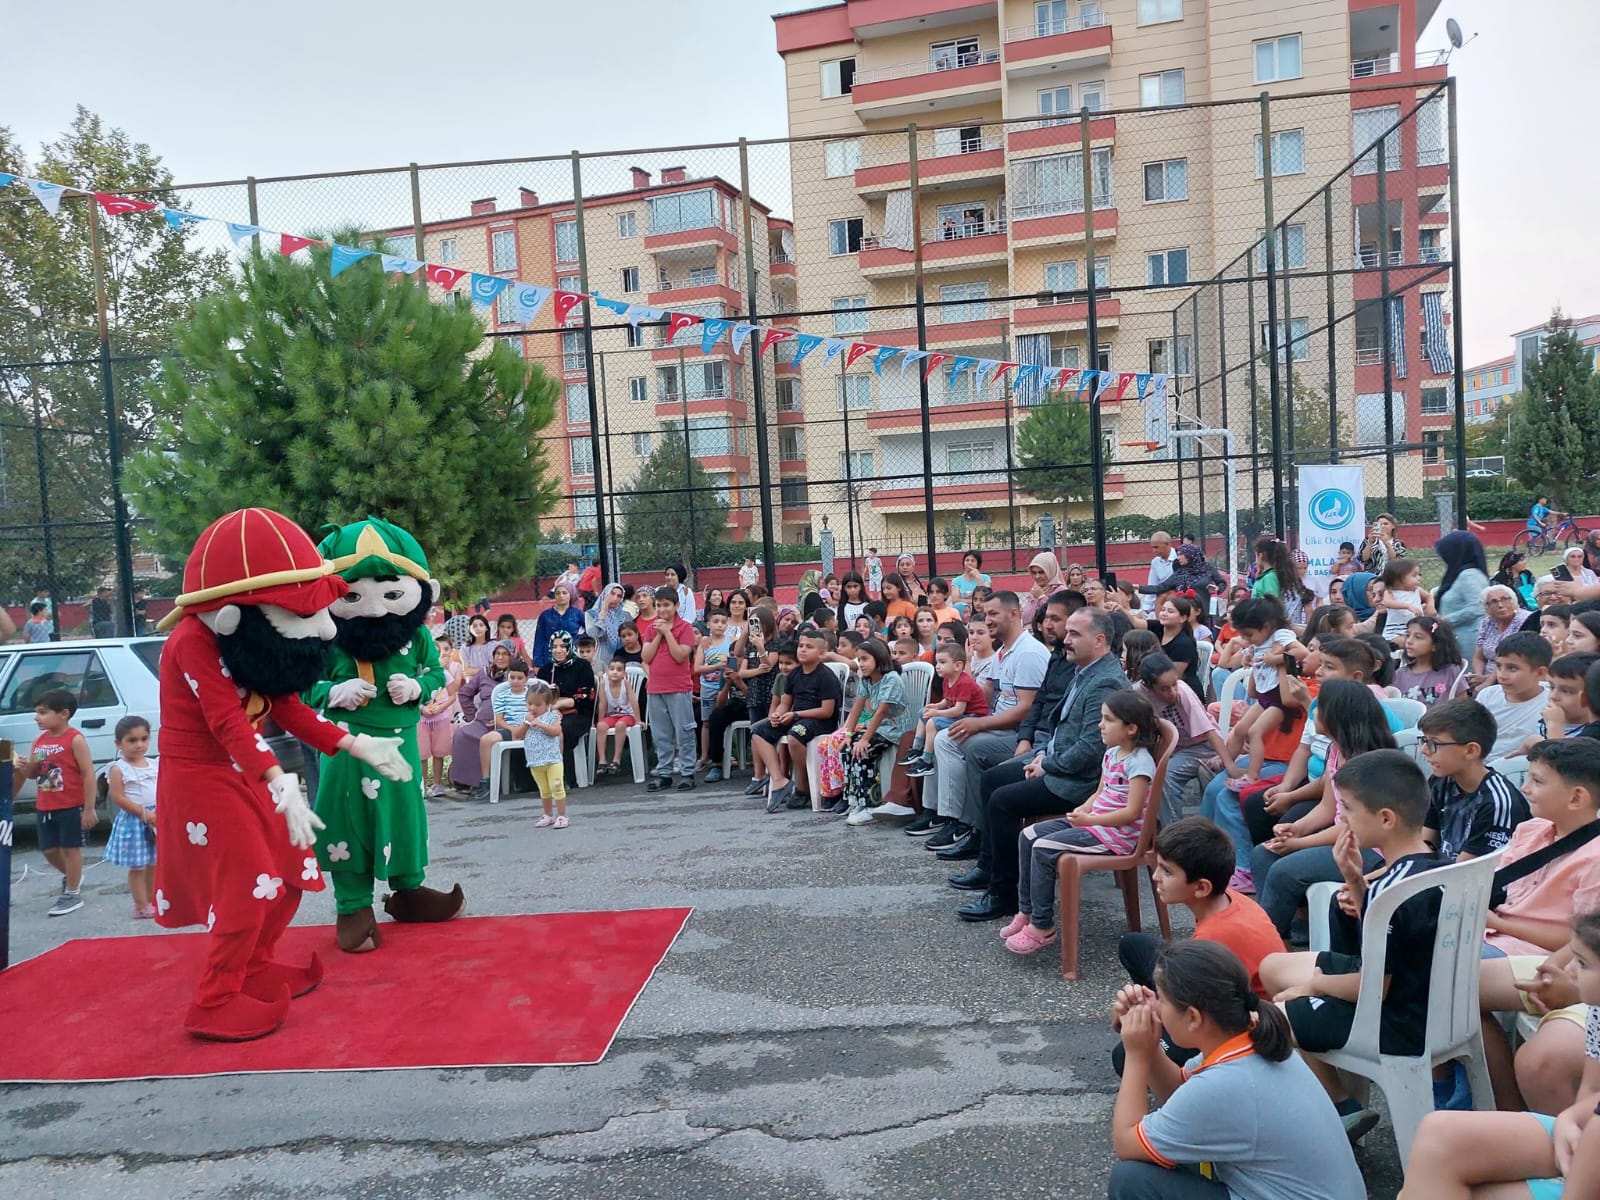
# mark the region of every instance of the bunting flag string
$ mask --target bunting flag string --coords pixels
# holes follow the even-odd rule
[[[182,233],[204,222],[221,225],[236,248],[263,237],[285,257],[314,246],[329,250],[329,275],[335,277],[365,259],[376,257],[385,273],[424,274],[429,281],[448,293],[466,278],[472,301],[490,308],[509,296],[512,320],[531,326],[552,296],[556,322],[562,326],[586,299],[637,328],[643,322],[666,322],[669,343],[685,330],[701,324],[700,350],[708,354],[727,335],[734,355],[741,355],[752,337],[758,337],[755,353],[762,356],[778,342],[793,340],[795,353],[786,365],[797,369],[820,345],[825,366],[843,355],[842,369],[848,371],[869,354],[873,373],[881,377],[884,365],[899,358],[902,376],[915,363],[922,363],[924,380],[946,366],[952,382],[969,370],[975,373],[976,390],[1001,382],[1014,370],[1013,388],[1019,393],[1031,386],[1040,397],[1055,392],[1066,393],[1076,385],[1076,400],[1122,399],[1132,386],[1140,403],[1166,403],[1168,376],[1161,373],[1134,373],[1049,367],[806,334],[790,329],[670,310],[535,284],[500,275],[484,274],[367,248],[326,242],[316,238],[162,206],[140,198],[0,173],[0,190],[14,183],[24,186],[51,217],[59,217],[61,201],[66,195],[86,196],[113,218],[157,212],[172,230]]]

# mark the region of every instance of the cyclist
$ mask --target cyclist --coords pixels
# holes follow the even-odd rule
[[[1550,521],[1557,516],[1549,505],[1549,500],[1548,496],[1540,495],[1531,509],[1527,524],[1528,531],[1538,537],[1546,536],[1550,531]]]

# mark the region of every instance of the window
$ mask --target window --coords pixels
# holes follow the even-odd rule
[[[1304,130],[1296,129],[1272,133],[1273,177],[1303,173],[1305,169],[1304,156]],[[1258,133],[1255,137],[1255,172],[1257,179],[1263,176],[1262,136]]]
[[[935,157],[945,157],[979,152],[985,148],[983,129],[981,125],[941,128],[933,130],[933,153]]]
[[[991,231],[985,206],[981,201],[946,205],[939,205],[937,211],[937,240],[950,240],[981,236]]]
[[[1069,85],[1045,90],[1039,92],[1037,110],[1042,117],[1053,117],[1058,119],[1050,121],[1042,121],[1041,124],[1062,124],[1074,111],[1072,105],[1072,89]]]
[[[860,166],[860,143],[859,138],[824,142],[825,176],[832,178],[852,175]]]
[[[1357,445],[1396,445],[1405,442],[1405,399],[1403,395],[1391,395],[1391,405],[1386,406],[1383,393],[1357,394],[1356,401],[1355,439]],[[1392,429],[1388,418],[1392,411]]]
[[[1183,375],[1192,374],[1192,339],[1190,335],[1179,335],[1176,339],[1176,355],[1172,355],[1173,339],[1169,338],[1152,339],[1147,343],[1148,353],[1148,372]]]
[[[1419,166],[1432,166],[1444,163],[1448,156],[1447,115],[1443,99],[1436,97],[1425,102],[1418,111],[1416,119],[1417,137],[1417,161]]]
[[[439,246],[439,255],[438,260],[441,265],[454,265],[458,260],[458,239],[454,237],[441,239]]]
[[[1013,220],[1083,211],[1083,173],[1081,153],[1069,153],[1015,161],[1012,166],[1011,185],[1011,215]],[[1111,156],[1108,148],[1091,151],[1091,174],[1095,208],[1112,207]]]
[[[632,450],[636,456],[643,457],[650,455],[652,451],[652,434],[648,432],[636,432],[631,435]]]
[[[586,383],[568,383],[565,388],[566,420],[568,425],[589,425],[588,387]]]
[[[1044,269],[1045,290],[1054,293],[1070,293],[1079,290],[1079,264],[1075,261],[1046,263]]]
[[[1445,445],[1445,431],[1429,430],[1422,433],[1422,459],[1424,464],[1435,465],[1442,462]]]
[[[848,454],[840,452],[840,470],[843,477],[850,480],[855,480],[871,478],[875,474],[874,453],[870,451],[852,451]]]
[[[1051,352],[1050,365],[1057,368],[1079,369],[1081,359],[1081,348],[1076,345],[1053,347]]]
[[[640,288],[640,273],[638,267],[627,267],[622,269],[621,276],[621,289],[624,294],[638,292]]]
[[[1302,269],[1306,267],[1306,236],[1304,224],[1295,224],[1280,228],[1275,265],[1276,269]],[[1255,270],[1265,273],[1266,268],[1266,251],[1264,231],[1258,230],[1258,242],[1254,250]]]
[[[1286,324],[1280,320],[1278,328],[1279,357],[1281,362],[1286,345],[1291,352],[1292,361],[1308,361],[1310,357],[1309,326],[1309,318],[1293,318]],[[1260,343],[1264,350],[1269,346],[1270,322],[1261,322],[1259,327]]]
[[[855,58],[851,57],[821,63],[821,95],[824,99],[840,97],[851,94],[856,65]]]
[[[930,60],[934,70],[941,71],[975,64],[980,61],[979,37],[975,36],[968,36],[932,43],[930,47]]]
[[[517,324],[518,307],[515,303],[512,291],[508,288],[502,291],[496,299],[496,320],[499,325]]]
[[[780,480],[781,507],[788,509],[805,509],[809,506],[807,480],[802,477],[787,477]]]
[[[658,234],[718,227],[718,206],[716,194],[709,188],[652,198],[649,202],[648,228],[650,233]]]
[[[1266,83],[1299,78],[1302,74],[1301,39],[1299,34],[1290,34],[1253,43],[1255,70],[1255,83]]]
[[[1354,169],[1356,174],[1375,174],[1378,168],[1376,144],[1380,138],[1384,138],[1385,171],[1397,171],[1401,162],[1401,139],[1399,131],[1394,128],[1399,119],[1400,110],[1398,105],[1354,110],[1352,114],[1352,139],[1354,148],[1362,153]]]
[[[563,372],[568,374],[585,372],[586,367],[586,356],[584,350],[583,336],[581,332],[564,332],[561,336],[563,363]]]
[[[1051,36],[1067,32],[1071,27],[1068,17],[1066,0],[1044,0],[1035,4],[1035,37]]]
[[[586,437],[569,439],[569,458],[571,474],[575,476],[592,476],[594,472],[594,465],[592,444]]]
[[[577,227],[575,221],[560,221],[555,223],[556,261],[561,263],[576,262],[578,258],[578,248]]]
[[[939,323],[948,323],[983,320],[989,317],[989,306],[987,302],[990,286],[985,282],[941,286],[940,291],[941,306],[938,318]]]
[[[626,348],[637,348],[642,345],[644,336],[643,331],[637,324],[629,323],[623,327],[624,344]]]
[[[698,458],[723,457],[732,454],[732,427],[729,417],[710,417],[692,418],[688,421],[689,445],[690,454]],[[684,427],[682,422],[663,426],[663,432],[681,439]]]
[[[1101,111],[1105,106],[1105,85],[1103,80],[1079,83],[1079,103],[1081,108],[1087,109],[1091,112]],[[1087,27],[1089,22],[1085,15],[1082,20]],[[1100,23],[1097,19],[1094,23],[1098,25]]]
[[[1110,267],[1110,256],[1096,257],[1094,268],[1094,283],[1097,288],[1106,288],[1110,287],[1109,271]]]
[[[946,448],[946,465],[949,473],[993,470],[996,458],[994,441],[987,442],[953,443]]]
[[[1185,82],[1183,69],[1172,69],[1140,76],[1140,102],[1142,107],[1183,104],[1185,96]]]
[[[853,296],[851,297],[837,297],[832,300],[834,334],[864,332],[868,327],[868,318],[865,310],[866,296]]]
[[[795,387],[795,381],[791,379],[776,380],[776,396],[777,410],[782,413],[795,413],[803,411]]]
[[[1176,159],[1144,164],[1144,198],[1146,202],[1158,202],[1181,201],[1187,199],[1187,159]]]
[[[840,256],[860,251],[864,230],[863,218],[836,219],[828,221],[828,252],[830,256]]]
[[[517,264],[515,234],[511,229],[491,231],[491,271],[504,272],[516,270]],[[574,232],[574,246],[576,245]]]
[[[1159,287],[1187,283],[1188,258],[1188,249],[1175,249],[1147,254],[1147,281],[1150,285]]]
[[[572,506],[575,531],[595,531],[598,525],[597,500],[595,496],[581,497],[573,497]]]
[[[803,430],[795,428],[779,429],[779,459],[787,461],[798,461],[803,460],[805,456]]]
[[[558,277],[557,286],[560,290],[571,292],[582,292],[581,275],[564,275]]]
[[[1139,0],[1138,9],[1138,24],[1143,25],[1182,20],[1183,8],[1182,0]]]
[[[836,377],[836,406],[840,411],[851,410],[863,410],[871,408],[871,378],[866,375],[841,375]]]
[[[707,477],[711,487],[712,493],[718,501],[728,505],[731,501],[730,489],[732,482],[732,476],[728,473],[708,473]]]
[[[381,239],[386,252],[392,255],[405,258],[412,258],[415,248],[415,234],[385,234]]]
[[[622,239],[637,237],[637,214],[630,210],[617,213],[618,237]]]
[[[1443,386],[1430,386],[1424,385],[1421,389],[1421,414],[1426,415],[1444,415],[1450,413],[1449,390]]]
[[[686,385],[686,399],[693,400],[721,398],[728,396],[726,364],[720,360],[687,363],[682,371]],[[685,398],[679,388],[679,369],[675,366],[658,367],[657,389],[659,402],[676,402]]]
[[[18,660],[0,700],[0,715],[32,714],[39,697],[50,690],[64,688],[79,697],[80,708],[103,707],[117,703],[117,695],[101,663],[99,655],[93,651],[63,650],[18,655]]]
[[[1096,365],[1094,369],[1104,372],[1108,372],[1112,369],[1111,365],[1112,359],[1112,347],[1106,343],[1097,347]]]
[[[1519,349],[1519,355],[1525,370],[1537,363],[1541,355],[1544,338],[1544,334],[1534,334],[1520,338]]]
[[[630,403],[648,403],[648,381],[646,376],[631,377],[628,382]]]

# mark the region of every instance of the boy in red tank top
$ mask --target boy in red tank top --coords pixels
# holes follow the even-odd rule
[[[48,911],[48,916],[62,916],[81,908],[82,846],[84,832],[93,828],[97,819],[95,808],[95,777],[92,757],[82,733],[69,725],[77,707],[77,698],[66,689],[53,689],[40,696],[35,706],[35,719],[41,731],[32,746],[28,759],[19,765],[19,778],[37,780],[36,804],[39,845],[49,863],[64,875],[62,891]]]

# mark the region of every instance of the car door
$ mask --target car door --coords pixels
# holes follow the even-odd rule
[[[19,753],[25,753],[38,732],[33,713],[41,695],[59,687],[75,694],[80,705],[71,723],[83,733],[97,765],[109,762],[115,755],[114,728],[127,709],[105,668],[100,652],[92,648],[77,648],[64,644],[14,653],[10,672],[0,684],[0,737],[13,739]]]

